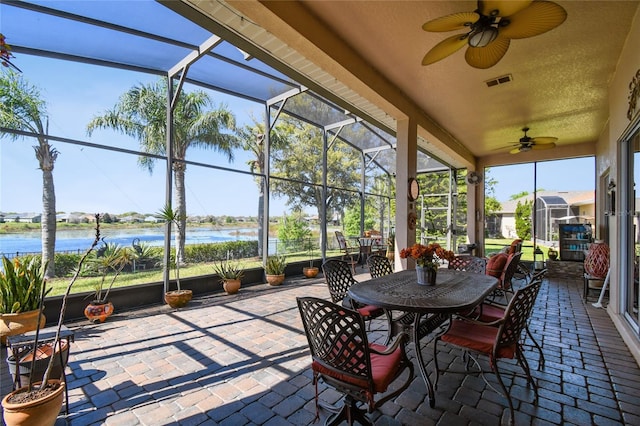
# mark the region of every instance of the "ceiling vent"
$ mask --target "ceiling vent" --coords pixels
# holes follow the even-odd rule
[[[485,81],[487,87],[492,87],[498,85],[507,83],[512,81],[512,77],[511,74],[507,74],[490,80]]]

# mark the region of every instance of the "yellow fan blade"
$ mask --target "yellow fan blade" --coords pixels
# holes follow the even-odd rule
[[[537,144],[537,143],[533,145],[532,144],[531,149],[536,150],[541,150],[554,148],[556,146],[555,143],[541,144]]]
[[[498,63],[506,53],[510,43],[509,39],[498,36],[495,40],[486,46],[475,48],[470,46],[465,53],[465,59],[470,66],[481,69],[486,69],[491,67]]]
[[[500,36],[512,39],[518,39],[532,37],[554,29],[565,21],[567,14],[564,8],[555,3],[548,1],[534,1],[530,6],[508,18],[510,22],[507,26],[498,28]]]
[[[488,16],[498,16],[503,17],[510,16],[524,9],[530,5],[533,0],[502,1],[496,0],[485,0],[487,1],[480,0],[478,3],[481,14]]]
[[[536,144],[542,145],[551,144],[555,143],[558,139],[559,138],[553,137],[535,137],[530,140]]]
[[[516,147],[518,148],[515,148],[509,151],[510,154],[516,154],[520,152],[520,147]]]
[[[436,45],[425,55],[422,61],[422,65],[428,65],[443,59],[459,50],[467,44],[467,34],[461,34],[453,36],[447,38]]]
[[[443,32],[463,29],[468,28],[480,18],[480,15],[474,12],[461,12],[437,18],[422,25],[423,30],[433,32]]]

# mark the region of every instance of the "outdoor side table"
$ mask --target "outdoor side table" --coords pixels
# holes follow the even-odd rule
[[[23,357],[33,351],[33,343],[36,331],[7,337],[7,348],[12,357],[15,362],[15,367],[13,385],[13,391],[22,386],[20,370],[21,360]],[[60,339],[56,349],[52,351],[52,356],[58,356],[61,370],[61,375],[59,378],[65,382],[65,404],[66,414],[69,414],[68,389],[66,382],[66,368],[70,347],[70,343],[74,341],[75,336],[74,331],[69,329],[63,325],[60,332]],[[57,327],[48,327],[39,330],[38,345],[40,347],[47,344],[52,344],[55,340]],[[63,352],[63,340],[66,344],[66,356]]]

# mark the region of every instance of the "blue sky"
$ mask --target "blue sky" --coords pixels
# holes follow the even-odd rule
[[[50,120],[48,132],[52,135],[138,150],[138,142],[109,130],[97,131],[89,138],[86,134],[86,125],[93,117],[114,106],[120,95],[136,84],[154,81],[158,77],[114,69],[18,54],[14,60],[30,83],[40,88],[42,97],[46,100]],[[130,211],[154,214],[164,203],[164,163],[158,161],[153,175],[139,168],[134,156],[54,142],[53,146],[60,152],[54,171],[58,211],[106,212],[118,214]],[[186,180],[188,213],[194,215],[257,215],[257,186],[251,177],[189,166]],[[42,179],[32,147],[36,142],[25,138],[13,142],[4,136],[0,141],[0,212],[37,212],[41,210]],[[586,190],[595,188],[593,158],[566,161],[561,166],[555,162],[538,164],[538,187],[550,190]],[[526,165],[492,168],[490,173],[498,182],[495,194],[499,201],[506,201],[512,194],[522,191],[533,192],[533,165]],[[215,103],[223,102],[236,114],[238,124],[250,123],[250,115],[260,117],[264,109],[262,105],[213,92]],[[190,160],[230,167],[227,161],[212,151],[191,151]],[[237,168],[247,170],[248,153],[238,152],[234,163]],[[280,215],[286,210],[283,200],[272,200],[271,214]]]

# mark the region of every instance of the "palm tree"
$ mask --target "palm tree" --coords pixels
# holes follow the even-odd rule
[[[46,105],[42,99],[38,88],[28,83],[21,75],[12,70],[8,70],[0,76],[0,126],[9,129],[37,133],[38,144],[33,147],[42,172],[43,184],[41,229],[42,237],[42,264],[46,265],[45,278],[55,277],[55,268],[56,208],[53,174],[54,165],[59,152],[48,143],[48,130],[44,123],[47,122]],[[24,136],[16,134],[2,132],[2,136],[6,135],[14,141]]]
[[[176,262],[183,262],[186,222],[186,202],[185,189],[186,153],[189,147],[196,147],[213,149],[226,155],[229,161],[233,160],[233,148],[237,147],[238,143],[233,131],[235,131],[235,116],[223,105],[215,107],[209,95],[202,91],[182,92],[178,98],[174,111],[174,124],[173,169],[176,202],[175,207],[177,215],[181,218],[181,225],[176,235],[179,257]],[[103,115],[94,117],[87,126],[89,136],[96,129],[112,129],[137,139],[143,151],[149,154],[166,155],[166,139],[167,117],[166,109],[168,88],[166,78],[153,83],[135,86],[121,96],[117,104]],[[155,158],[147,156],[141,156],[138,161],[141,166],[152,172]]]

